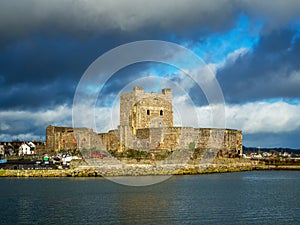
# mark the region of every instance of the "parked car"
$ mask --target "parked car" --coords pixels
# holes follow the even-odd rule
[[[100,153],[94,152],[93,151],[91,156],[94,158],[99,158],[104,159],[102,158],[107,158],[107,155],[102,154]]]

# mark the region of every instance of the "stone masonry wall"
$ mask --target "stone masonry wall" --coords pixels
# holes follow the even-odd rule
[[[120,95],[120,126],[131,126],[132,122],[129,118],[133,106],[139,102],[141,106],[148,106],[150,107],[155,105],[153,104],[155,100],[155,99],[159,99],[161,101],[163,100],[168,102],[171,104],[164,104],[168,106],[160,105],[160,110],[161,108],[163,111],[165,107],[169,107],[165,109],[168,111],[172,111],[172,93],[171,89],[164,89],[163,88],[162,93],[157,93],[151,92],[153,93],[144,92],[144,89],[140,87],[135,87],[134,89],[133,87],[133,92],[128,93],[124,93]],[[144,127],[140,124],[140,118],[136,118],[137,120],[135,121],[137,129],[138,128]],[[147,103],[144,104],[140,101],[148,98]],[[170,119],[171,123],[168,125],[173,125],[173,111],[172,114],[172,118]],[[153,99],[153,103],[152,101],[151,103],[149,99]],[[159,105],[157,104],[156,105],[157,108]]]
[[[98,135],[91,129],[85,128],[79,128],[65,127],[51,126],[51,125],[46,128],[46,133],[47,151],[52,152],[66,151],[70,151],[78,149],[103,149],[105,148],[102,144],[101,140],[100,140]]]
[[[223,155],[238,154],[242,154],[242,131],[230,129],[196,128],[190,127],[174,127],[173,122],[172,93],[171,89],[163,89],[161,93],[150,93],[144,92],[144,89],[140,87],[135,87],[131,93],[120,94],[120,124],[117,130],[112,130],[107,133],[96,134],[92,129],[84,128],[59,127],[49,126],[46,128],[47,142],[47,149],[57,152],[61,150],[85,149],[106,150],[114,150],[123,151],[127,149],[147,150],[152,149],[165,149],[169,150],[198,148],[201,149],[219,149]]]
[[[135,136],[127,126],[124,127],[123,133],[127,133],[126,138],[126,142],[122,143],[119,136],[121,131],[117,130],[113,130],[106,133],[96,134],[91,129],[83,128],[77,129],[74,133],[74,129],[69,127],[59,127],[47,126],[47,149],[53,151],[58,152],[61,150],[87,149],[102,150],[118,150],[135,149],[139,150],[160,149],[164,149],[171,150],[180,149],[201,148],[205,149],[210,148],[217,148],[224,152],[225,154],[232,153],[242,154],[242,132],[238,130],[205,128],[180,127],[150,128],[138,129]]]
[[[127,140],[127,144],[125,145],[125,149],[136,149],[140,150],[157,149],[166,149],[171,150],[180,149],[201,148],[205,149],[210,148],[223,150],[221,151],[226,152],[230,152],[240,154],[242,153],[242,132],[238,130],[226,129],[200,128],[184,127],[169,127],[165,128],[150,128],[138,129],[135,136],[128,130]]]
[[[163,89],[162,93],[158,93],[150,92],[152,93],[144,92],[143,88],[139,87],[135,87],[132,92],[123,94],[120,95],[120,124],[119,129],[120,150],[122,150],[124,145],[125,148],[130,148],[135,143],[139,145],[135,139],[134,135],[136,135],[137,130],[140,129],[152,127],[152,128],[159,127],[173,127],[173,120],[172,97],[172,93],[171,89]]]
[[[142,99],[133,105],[130,111],[130,124],[134,131],[137,129],[147,128],[152,127],[152,128],[159,127],[173,127],[173,117],[172,104],[165,100],[157,97],[150,97]]]

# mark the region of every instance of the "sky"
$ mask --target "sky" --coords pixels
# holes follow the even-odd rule
[[[122,1],[96,0],[85,1],[57,0],[48,1],[34,0],[19,1],[15,0],[2,0],[0,4],[0,83],[1,90],[0,105],[0,141],[23,140],[45,140],[45,130],[47,125],[72,126],[72,107],[78,84],[89,67],[96,59],[111,50],[127,43],[146,40],[157,40],[171,42],[187,48],[201,58],[221,88],[225,106],[225,127],[243,130],[243,144],[248,147],[279,147],[300,148],[300,2],[296,0],[250,1],[242,0],[160,1],[126,0]],[[145,85],[145,91],[157,91],[165,87],[171,87],[173,91],[175,110],[175,125],[213,127],[212,120],[211,105],[202,89],[182,71],[169,65],[152,62],[144,62],[127,66],[118,71],[103,84],[94,83],[103,87],[97,100],[95,121],[99,132],[117,128],[119,122],[118,113],[118,97],[121,92],[128,91],[135,85]],[[194,72],[200,79],[205,70]],[[198,116],[188,116],[192,109]],[[91,116],[86,112],[83,117]]]

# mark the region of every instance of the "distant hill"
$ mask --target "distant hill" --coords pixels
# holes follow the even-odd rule
[[[300,154],[300,149],[282,148],[284,147],[274,148],[263,148],[253,147],[249,147],[243,146],[243,152],[259,152],[257,151],[264,152],[274,151],[279,152],[285,152],[297,154]]]

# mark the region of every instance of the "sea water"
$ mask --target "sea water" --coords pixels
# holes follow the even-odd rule
[[[252,171],[245,172],[183,176],[174,176],[163,182],[151,186],[135,187],[121,185],[103,178],[0,178],[0,224],[300,224],[300,171]]]

